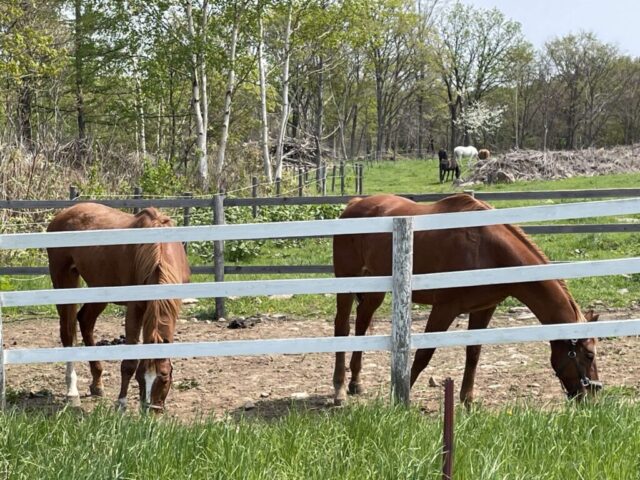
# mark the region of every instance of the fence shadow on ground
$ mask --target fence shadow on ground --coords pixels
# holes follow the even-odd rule
[[[247,419],[276,420],[287,416],[293,412],[307,413],[318,412],[325,412],[335,410],[339,410],[339,407],[335,407],[333,403],[333,397],[325,395],[311,395],[307,397],[300,399],[291,398],[261,399],[252,404],[252,408],[246,408],[246,405],[235,409],[228,413],[234,420]]]

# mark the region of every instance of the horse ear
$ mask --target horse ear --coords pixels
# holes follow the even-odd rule
[[[588,310],[584,315],[587,322],[596,322],[599,318],[599,314],[595,314],[594,311],[595,310]]]

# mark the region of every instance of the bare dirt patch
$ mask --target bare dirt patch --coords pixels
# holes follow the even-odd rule
[[[202,416],[244,415],[271,418],[286,414],[292,408],[315,410],[332,408],[332,390],[333,354],[307,354],[266,356],[174,359],[174,386],[167,400],[167,414],[187,421]],[[559,383],[550,367],[548,343],[538,343],[484,346],[477,376],[475,394],[477,400],[491,407],[498,407],[517,400],[539,405],[560,405],[564,399]],[[180,319],[175,341],[186,342],[323,336],[333,336],[333,319],[297,319],[278,317],[263,317],[249,328],[227,329],[228,322],[208,322]],[[20,408],[53,411],[64,406],[64,365],[58,364],[8,365],[7,370],[8,402]],[[640,389],[639,337],[601,339],[598,355],[600,375],[606,387],[615,386],[634,396]],[[459,389],[464,367],[464,347],[439,349],[412,391],[412,402],[428,412],[439,411],[442,399],[442,379],[451,376]],[[5,322],[4,341],[6,348],[52,347],[60,345],[57,320],[48,318],[31,318]],[[363,357],[363,376],[367,392],[350,402],[370,401],[376,398],[389,399],[389,354],[385,352],[368,352]],[[105,362],[105,397],[101,399],[88,396],[90,375],[87,363],[77,364],[83,411],[89,411],[102,402],[113,405],[119,392],[120,373],[119,362]],[[98,320],[95,338],[105,344],[115,342],[123,332],[123,318],[109,317]],[[497,315],[491,327],[536,324],[535,318],[518,318],[517,314]],[[639,311],[612,311],[600,316],[602,320],[638,317]],[[413,331],[423,332],[428,312],[422,309],[414,312]],[[374,320],[373,334],[386,334],[391,330],[388,319]],[[128,402],[132,409],[139,404],[137,386],[133,381]],[[466,318],[460,316],[453,328],[466,329]]]

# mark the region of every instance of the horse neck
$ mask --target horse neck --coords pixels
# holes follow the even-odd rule
[[[581,321],[581,314],[573,299],[563,283],[557,280],[548,280],[550,281],[531,282],[514,285],[514,291],[512,295],[528,307],[542,324],[567,323],[575,323]]]

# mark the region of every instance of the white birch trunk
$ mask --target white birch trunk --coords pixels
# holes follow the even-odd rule
[[[234,22],[230,47],[230,64],[227,82],[227,89],[225,94],[224,107],[224,114],[221,132],[220,144],[219,146],[216,165],[216,176],[219,188],[221,185],[222,175],[225,159],[226,148],[228,140],[231,109],[232,99],[235,83],[235,62],[236,48],[238,33],[238,19],[236,18]]]
[[[138,132],[139,150],[141,155],[143,159],[147,157],[146,142],[145,119],[144,105],[142,98],[141,88],[141,84],[138,72],[136,71],[135,77],[136,93],[136,98],[135,98],[138,121],[137,123],[139,131]]]
[[[273,179],[272,177],[271,164],[269,152],[269,143],[268,122],[267,111],[266,88],[266,80],[264,60],[264,35],[262,13],[260,10],[258,18],[259,35],[258,52],[259,82],[260,82],[262,137],[261,141],[264,171],[267,180],[270,184]]]
[[[289,82],[290,45],[292,13],[292,4],[290,1],[289,6],[284,41],[284,58],[282,80],[282,112],[276,154],[276,165],[275,178],[282,178],[282,164],[284,143],[289,114],[289,100],[288,96]]]
[[[199,180],[204,187],[208,188],[207,146],[207,136],[202,111],[202,107],[200,97],[200,88],[198,78],[198,57],[196,53],[192,53],[192,106],[196,129],[196,153],[198,161],[198,170]],[[196,38],[193,21],[192,8],[191,0],[188,0],[186,4],[186,12],[189,32],[192,42]]]

